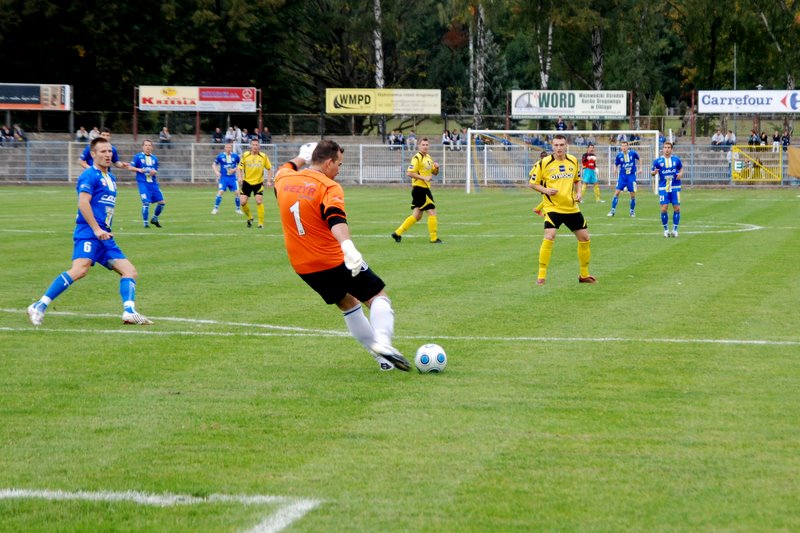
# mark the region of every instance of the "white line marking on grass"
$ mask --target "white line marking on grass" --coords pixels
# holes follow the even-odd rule
[[[322,500],[317,500],[265,495],[239,495],[213,494],[206,497],[199,497],[181,494],[154,494],[135,491],[117,492],[102,491],[96,492],[83,491],[69,492],[57,490],[0,489],[0,499],[41,499],[51,501],[126,502],[145,506],[166,507],[220,503],[237,503],[245,505],[279,505],[278,509],[247,532],[252,533],[271,533],[281,531],[321,504]]]
[[[228,322],[213,320],[150,316],[156,322],[172,322],[241,327],[247,329],[258,328],[273,329],[278,331],[261,333],[252,331],[232,332],[189,331],[183,330],[161,331],[149,327],[133,326],[125,326],[120,329],[67,328],[28,327],[24,328],[0,327],[0,331],[19,332],[53,332],[87,334],[133,334],[166,336],[170,335],[181,336],[254,337],[349,337],[349,332],[337,330],[327,330],[253,323]],[[470,336],[425,334],[427,335],[395,335],[396,339],[416,340],[431,338],[431,339],[488,342],[632,342],[674,344],[762,345],[767,346],[800,346],[800,340],[732,339],[710,339],[706,338],[694,339],[613,337],[553,337],[531,336]],[[118,318],[117,314],[87,314],[52,311],[48,315],[65,315],[89,318]],[[0,309],[0,312],[23,314],[23,309]]]

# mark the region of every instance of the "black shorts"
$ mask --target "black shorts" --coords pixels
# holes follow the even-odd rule
[[[240,194],[250,197],[252,195],[263,195],[264,187],[263,182],[256,185],[254,185],[244,180],[242,183]]]
[[[433,209],[435,209],[435,206],[431,189],[424,187],[414,186],[412,189],[412,200],[411,209],[418,208],[423,211]]]
[[[351,271],[343,263],[339,266],[323,271],[299,275],[304,281],[322,297],[327,304],[336,304],[345,298],[346,294],[350,294],[362,302],[368,301],[378,294],[386,285],[368,266],[353,278]]]
[[[554,228],[558,229],[562,224],[566,225],[573,232],[583,229],[587,229],[587,225],[581,212],[563,214],[565,213],[550,212],[545,215],[544,222],[544,228]]]

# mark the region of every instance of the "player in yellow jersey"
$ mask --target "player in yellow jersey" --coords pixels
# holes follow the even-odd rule
[[[557,230],[563,223],[574,233],[578,241],[578,255],[580,267],[579,283],[596,283],[596,279],[589,274],[588,266],[590,261],[590,238],[586,223],[579,206],[582,199],[582,191],[580,173],[581,165],[576,157],[567,153],[567,141],[565,135],[559,134],[554,136],[552,143],[553,154],[539,161],[533,168],[529,186],[543,195],[544,236],[539,253],[539,264],[537,284],[541,285],[545,283]]]
[[[263,228],[264,222],[264,215],[263,194],[265,186],[270,187],[272,183],[272,166],[268,157],[260,151],[260,144],[258,139],[252,139],[250,143],[250,150],[244,153],[239,164],[239,178],[240,182],[239,191],[242,210],[247,217],[247,228],[252,227],[253,219],[248,202],[250,195],[254,195],[256,200],[258,217],[258,228]]]
[[[438,237],[438,221],[433,197],[430,186],[433,176],[438,175],[439,166],[428,153],[430,143],[426,137],[418,141],[419,152],[413,156],[405,174],[412,179],[412,214],[406,218],[403,222],[391,235],[396,242],[400,244],[403,234],[421,219],[423,210],[429,215],[427,223],[431,243],[438,244],[443,243]]]

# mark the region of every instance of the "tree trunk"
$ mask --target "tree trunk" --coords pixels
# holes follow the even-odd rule
[[[485,96],[486,66],[486,57],[487,49],[486,42],[485,13],[483,4],[479,2],[477,11],[476,30],[475,78],[475,91],[473,97],[473,111],[475,128],[481,128],[481,118]]]
[[[381,0],[374,0],[374,11],[375,25],[373,33],[375,60],[375,87],[379,89],[383,88],[385,83],[384,74],[384,59],[382,45],[382,31],[381,29],[382,23]],[[385,116],[381,115],[379,126],[379,134],[385,142],[386,130],[386,125]]]

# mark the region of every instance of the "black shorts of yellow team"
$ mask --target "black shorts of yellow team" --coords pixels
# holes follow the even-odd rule
[[[343,263],[337,267],[317,272],[299,275],[306,283],[320,295],[327,304],[335,304],[344,299],[348,293],[363,303],[368,301],[378,294],[386,286],[381,278],[365,265],[357,276],[353,277],[351,271]]]
[[[418,208],[423,211],[433,209],[435,209],[434,201],[431,189],[426,187],[412,186],[412,200],[411,209]]]
[[[578,230],[587,228],[586,222],[581,212],[569,213],[564,213],[550,212],[545,215],[544,220],[544,228],[554,228],[558,229],[562,224],[567,226],[567,228],[574,232]]]
[[[254,185],[246,181],[242,181],[241,189],[239,193],[246,196],[250,197],[252,195],[263,195],[264,187],[263,181],[258,184]]]

